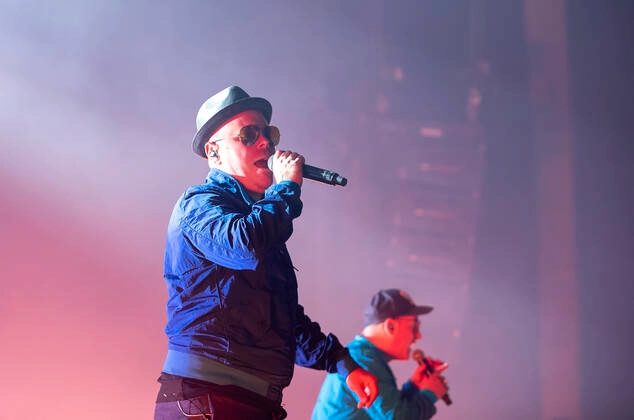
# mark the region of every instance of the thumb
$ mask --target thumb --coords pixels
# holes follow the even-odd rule
[[[358,386],[354,386],[349,388],[356,394],[359,399],[359,401],[357,405],[358,408],[362,408],[367,406],[368,404],[368,396],[369,390],[365,387]]]
[[[438,374],[446,370],[449,366],[448,363],[444,363],[440,365],[436,367],[435,366],[434,373]]]

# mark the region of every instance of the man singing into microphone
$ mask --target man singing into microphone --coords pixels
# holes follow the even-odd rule
[[[168,292],[166,333],[168,337],[168,351],[159,380],[161,385],[156,402],[155,420],[189,419],[240,420],[281,419],[287,416],[281,405],[283,389],[290,384],[295,364],[339,375],[359,400],[359,407],[369,407],[377,396],[377,379],[359,367],[333,334],[325,335],[317,323],[310,320],[298,302],[297,279],[285,244],[293,230],[293,221],[301,214],[300,188],[302,184],[303,156],[289,151],[275,150],[280,138],[279,130],[269,124],[273,108],[267,100],[250,96],[238,86],[232,86],[214,95],[203,104],[197,115],[197,132],[193,141],[193,151],[208,162],[210,170],[203,184],[187,189],[175,205],[168,225],[164,269]],[[266,166],[270,155],[274,155],[273,172]]]
[[[351,356],[359,365],[378,378],[379,394],[373,405],[365,411],[357,408],[358,398],[346,388],[342,380],[336,375],[327,375],[320,392],[312,416],[312,420],[389,419],[430,419],[436,412],[435,402],[446,394],[448,389],[446,379],[440,374],[449,366],[441,362],[430,360],[433,372],[428,372],[424,363],[417,366],[409,380],[404,384],[402,389],[398,389],[394,376],[387,362],[394,359],[405,360],[409,358],[412,346],[420,337],[418,316],[429,313],[433,308],[429,306],[416,306],[410,297],[403,291],[396,289],[380,290],[374,295],[364,314],[365,326],[361,334],[355,337],[348,347]]]

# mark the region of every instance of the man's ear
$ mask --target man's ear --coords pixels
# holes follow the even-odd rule
[[[385,321],[385,325],[384,323],[386,329],[389,334],[393,334],[395,330],[395,322],[393,319],[389,318]]]
[[[206,155],[210,158],[216,158],[218,157],[217,150],[218,147],[216,143],[211,141],[209,141],[204,145]]]

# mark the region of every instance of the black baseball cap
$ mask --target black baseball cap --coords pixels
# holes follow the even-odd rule
[[[417,306],[408,294],[399,289],[387,289],[378,291],[372,298],[370,304],[364,311],[364,318],[365,326],[379,323],[389,318],[393,318],[410,315],[421,315],[426,314],[432,311],[434,307],[428,306]]]

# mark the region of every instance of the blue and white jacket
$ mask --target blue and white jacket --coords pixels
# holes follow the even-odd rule
[[[220,170],[211,169],[203,184],[189,188],[180,198],[174,207],[167,231],[164,271],[169,296],[167,306],[168,321],[165,330],[168,337],[168,354],[162,371],[168,373],[224,385],[236,385],[263,395],[275,401],[281,401],[282,389],[290,384],[295,364],[341,374],[344,378],[357,366],[335,336],[322,334],[319,324],[311,321],[299,304],[295,271],[285,244],[293,232],[293,220],[301,214],[300,186],[288,180],[269,186],[261,200],[254,202],[238,181]]]

